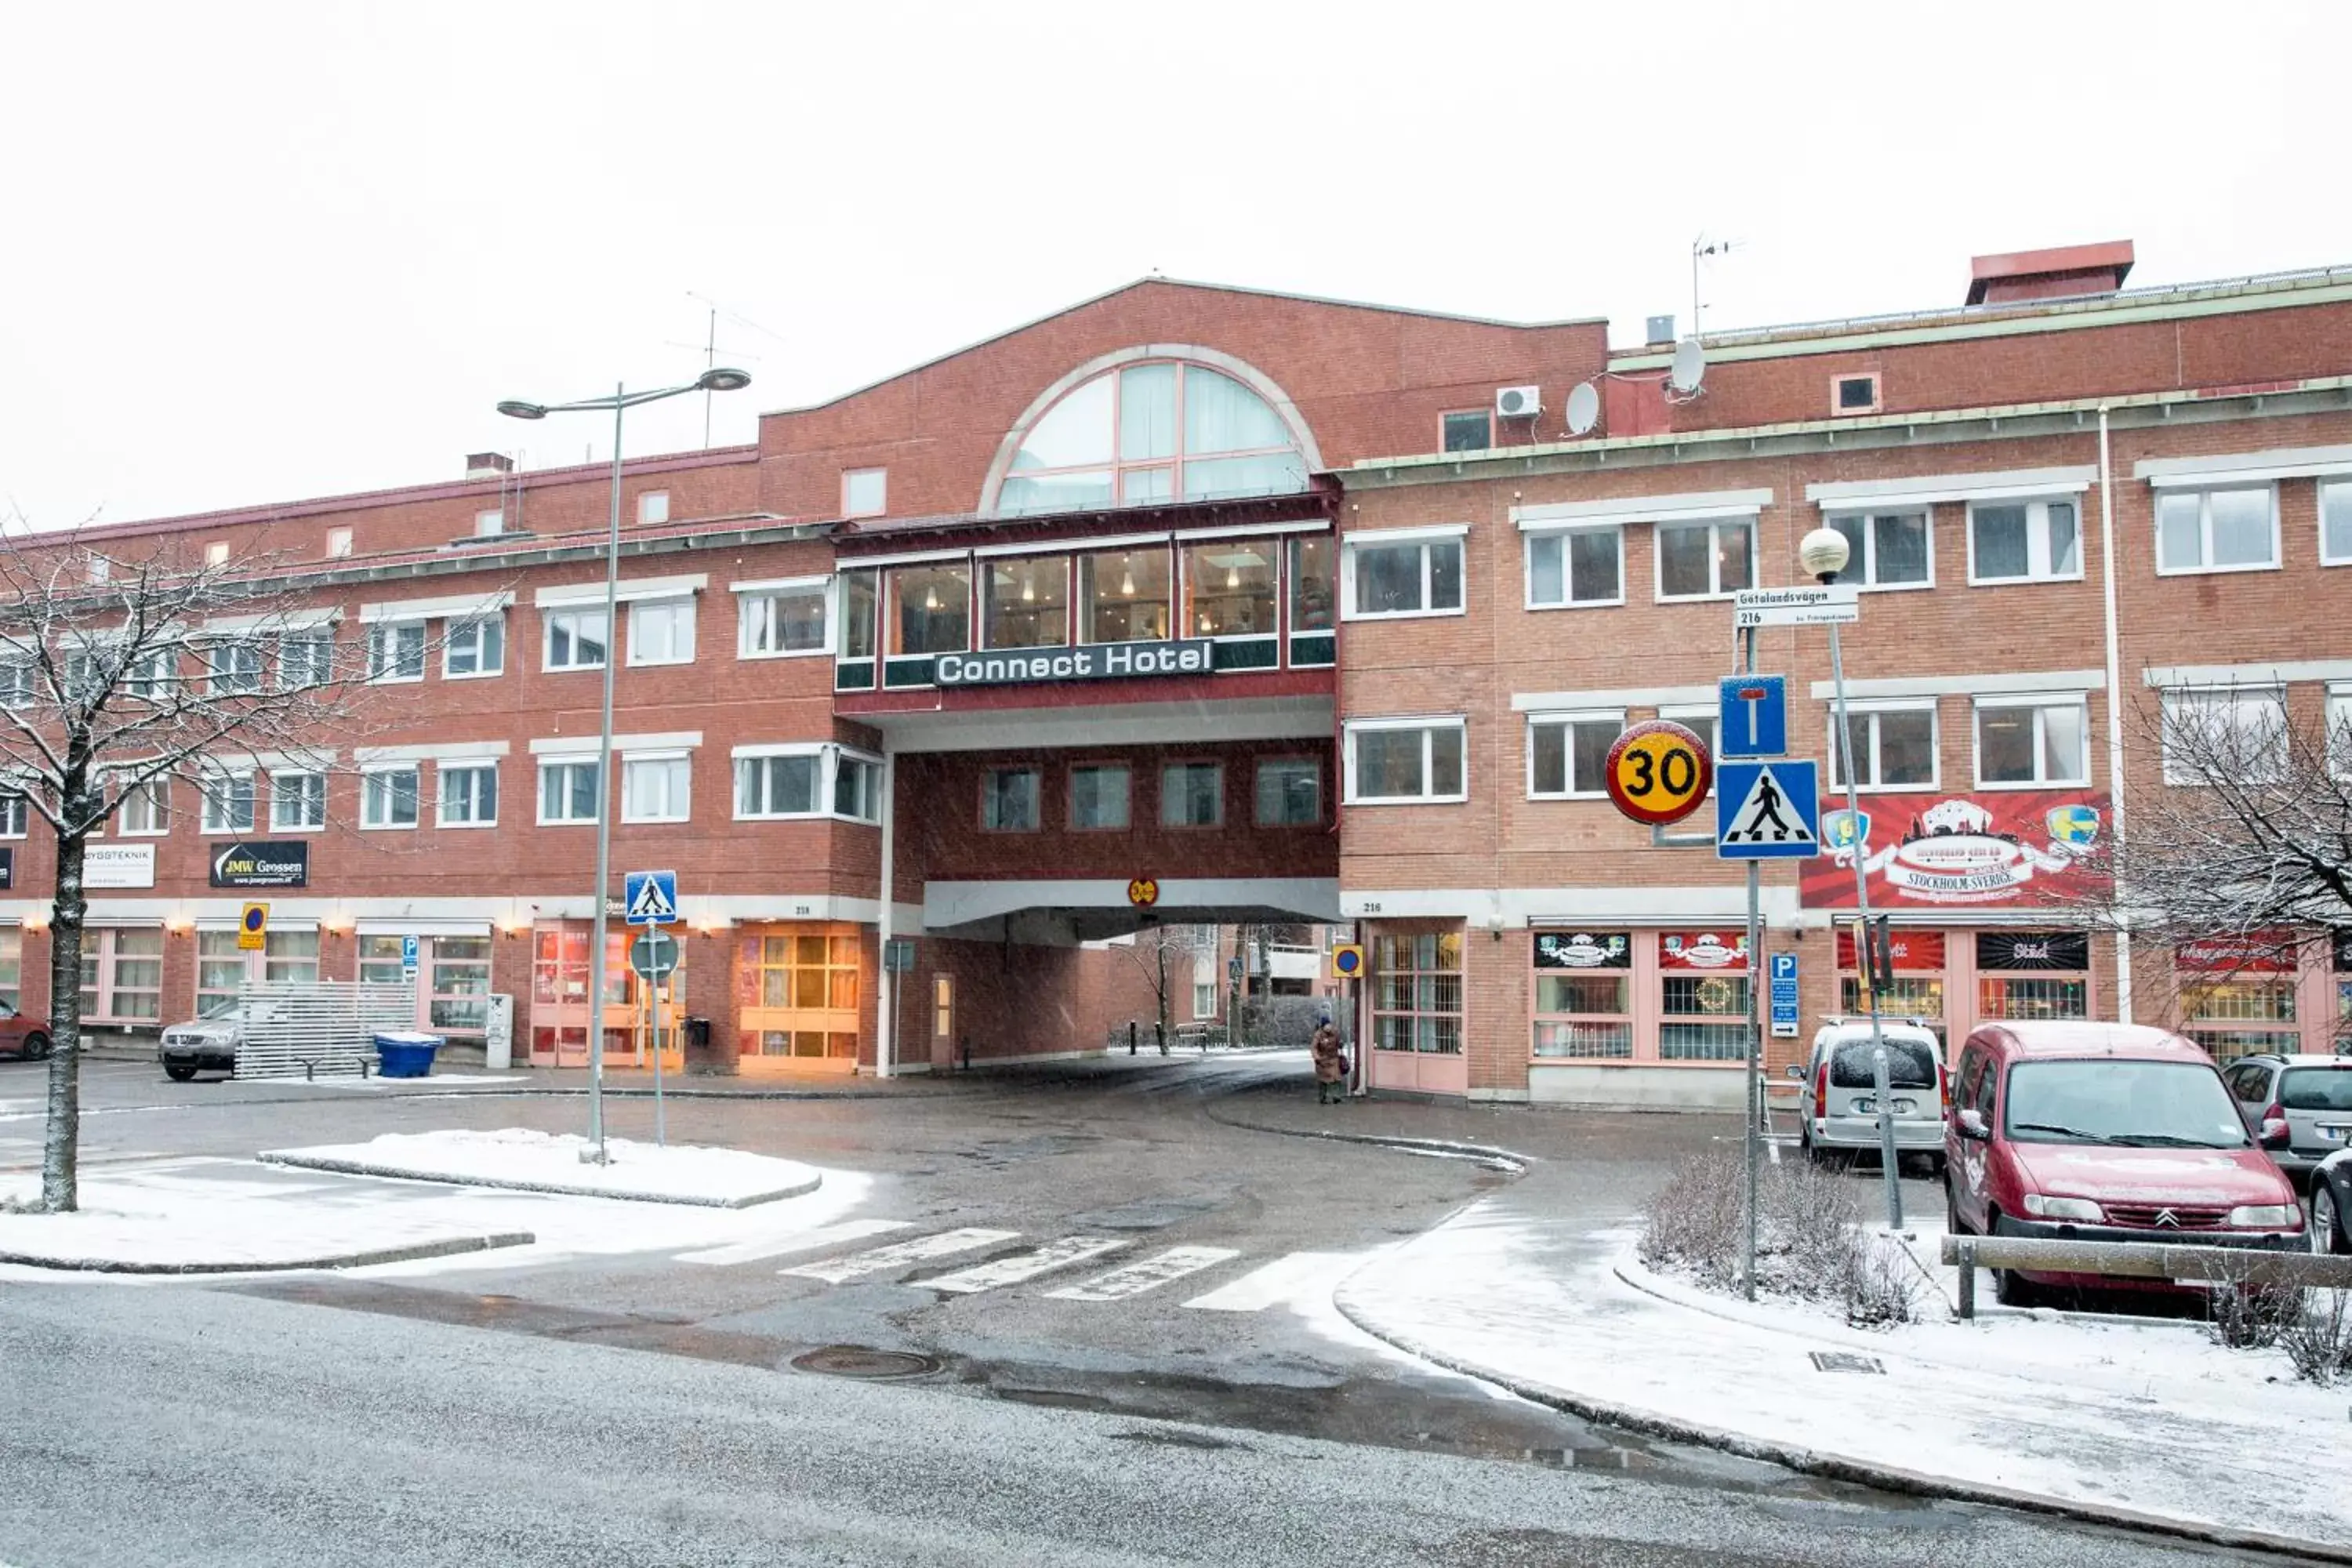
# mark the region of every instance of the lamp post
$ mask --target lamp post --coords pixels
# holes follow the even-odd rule
[[[1859,920],[1855,953],[1858,967],[1867,973],[1870,966],[1870,913],[1866,886],[1868,841],[1861,827],[1851,716],[1843,668],[1839,624],[1833,621],[1828,626],[1838,730],[1838,756],[1843,766],[1848,818],[1854,828],[1853,868]],[[1865,984],[1873,1044],[1874,1085],[1889,1230],[1902,1230],[1903,1214],[1891,1096],[1890,1067],[1876,984]],[[1825,584],[1835,579],[1850,561],[1850,543],[1839,531],[1825,527],[1810,531],[1800,542],[1799,558],[1801,568]]]
[[[750,374],[735,368],[713,367],[690,384],[631,394],[619,384],[612,395],[550,405],[509,398],[497,404],[499,414],[534,422],[554,413],[610,410],[614,417],[606,560],[600,737],[594,769],[597,786],[595,877],[591,965],[590,1047],[590,1139],[593,1149],[582,1157],[602,1165],[607,1159],[602,1100],[604,1036],[612,791],[609,764],[613,742],[617,584],[624,469],[622,438],[624,412],[630,407],[690,393],[737,391],[750,384]]]

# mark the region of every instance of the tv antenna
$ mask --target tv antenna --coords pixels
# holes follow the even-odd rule
[[[706,306],[708,313],[706,341],[700,345],[676,340],[666,340],[667,346],[688,348],[701,347],[706,353],[706,372],[717,366],[716,323],[720,315],[782,342],[779,335],[697,291],[688,290],[688,296]],[[705,448],[710,446],[711,421],[711,391],[705,390]],[[729,356],[730,364],[759,361],[759,355],[730,347]]]
[[[1695,338],[1702,331],[1701,263],[1703,259],[1727,255],[1737,246],[1745,242],[1729,239],[1711,240],[1703,233],[1694,239],[1691,251],[1692,260],[1693,308],[1690,331]]]

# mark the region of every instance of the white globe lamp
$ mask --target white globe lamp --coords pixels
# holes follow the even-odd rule
[[[1824,584],[1831,582],[1844,569],[1850,560],[1850,545],[1844,535],[1836,530],[1824,527],[1810,531],[1799,543],[1799,560],[1804,571]]]

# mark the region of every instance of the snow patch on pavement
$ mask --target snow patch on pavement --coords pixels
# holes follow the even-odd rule
[[[607,1162],[599,1165],[582,1158],[593,1146],[583,1136],[509,1128],[381,1135],[367,1142],[263,1152],[264,1163],[297,1168],[535,1192],[704,1206],[740,1207],[802,1195],[818,1188],[822,1173],[797,1162],[728,1149],[607,1139]]]

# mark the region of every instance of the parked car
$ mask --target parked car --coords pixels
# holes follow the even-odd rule
[[[2247,1131],[2217,1067],[2200,1047],[2170,1032],[2144,1026],[2076,1022],[2016,1021],[1981,1026],[1965,1041],[1954,1077],[1954,1110],[1947,1138],[1948,1222],[1954,1232],[2088,1240],[2137,1241],[2277,1249],[2304,1246],[2304,1215],[2290,1181]],[[2003,1270],[1996,1278],[2002,1301],[2028,1300],[2044,1285],[2180,1289],[2168,1282]],[[2262,1141],[2283,1145],[2283,1131]]]
[[[51,1049],[51,1034],[48,1023],[24,1016],[11,1006],[0,1019],[0,1053],[31,1060],[46,1059]]]
[[[1824,1023],[1815,1035],[1808,1061],[1788,1069],[1801,1085],[1801,1142],[1808,1157],[1820,1162],[1836,1152],[1878,1152],[1880,1146],[1872,1028],[1868,1019],[1839,1018]],[[1882,1020],[1886,1047],[1896,1152],[1928,1154],[1939,1166],[1944,1159],[1948,1089],[1940,1043],[1933,1032],[1916,1021]]]
[[[170,1026],[163,1032],[158,1055],[167,1077],[175,1081],[188,1081],[204,1069],[234,1072],[237,1049],[243,1039],[247,1015],[237,998],[223,998],[195,1019]]]
[[[2352,1058],[2312,1054],[2262,1054],[2241,1058],[2223,1074],[2249,1130],[2258,1136],[2284,1129],[2286,1144],[2273,1151],[2273,1158],[2292,1176],[2305,1177],[2330,1154],[2352,1143]]]
[[[2320,1254],[2352,1253],[2352,1150],[2340,1151],[2323,1159],[2311,1173],[2310,1218],[2306,1237],[2311,1251]]]

